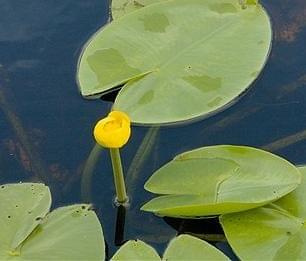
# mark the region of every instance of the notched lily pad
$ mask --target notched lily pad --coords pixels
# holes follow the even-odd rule
[[[75,205],[59,208],[49,213],[51,202],[51,195],[48,187],[42,184],[36,183],[26,183],[22,184],[10,184],[0,186],[0,225],[1,229],[0,238],[0,260],[44,260],[48,259],[57,260],[104,260],[105,256],[104,249],[104,240],[101,226],[95,213],[91,209],[89,204]]]
[[[151,200],[142,207],[142,210],[149,211],[162,216],[195,217],[207,216],[242,211],[261,206],[278,199],[295,189],[301,181],[301,175],[298,169],[286,160],[268,152],[255,148],[242,146],[221,145],[215,146],[205,147],[178,155],[176,158],[155,172],[145,184],[145,189],[153,193],[163,195]]]
[[[303,175],[303,180],[301,185],[294,191],[277,201],[273,203],[263,207],[241,213],[228,214],[220,216],[220,221],[230,244],[238,257],[242,260],[306,260],[306,207],[305,203],[306,197],[306,167],[299,168]]]
[[[97,98],[123,85],[115,101],[113,109],[124,111],[129,115],[134,123],[145,124],[160,124],[177,122],[204,116],[214,112],[224,106],[229,104],[250,86],[264,66],[269,52],[271,41],[271,27],[269,18],[261,5],[250,5],[244,10],[237,0],[176,0],[158,2],[132,12],[112,22],[93,36],[86,45],[80,59],[77,76],[82,96],[89,98]]]
[[[51,196],[49,188],[43,184],[37,183],[21,183],[19,184],[8,184],[0,186],[0,225],[1,229],[0,238],[0,252],[4,252],[4,249],[12,249],[16,248],[24,241],[40,222],[40,219],[44,217],[49,212],[51,204]]]

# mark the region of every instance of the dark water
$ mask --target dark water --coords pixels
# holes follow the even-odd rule
[[[108,1],[60,0],[47,1],[31,0],[0,0],[0,177],[0,183],[43,180],[49,184],[53,194],[53,207],[65,205],[83,201],[80,182],[86,160],[94,145],[91,132],[95,122],[109,111],[112,103],[103,101],[87,101],[82,99],[78,92],[75,77],[78,56],[83,45],[96,30],[108,21]],[[143,190],[143,185],[152,172],[181,152],[202,146],[216,144],[238,144],[260,147],[274,152],[297,164],[306,163],[306,53],[305,45],[306,35],[306,2],[302,0],[266,0],[262,2],[272,19],[274,30],[274,41],[271,56],[262,74],[246,95],[230,108],[206,120],[182,126],[163,127],[157,134],[156,139],[142,165],[137,167],[139,174],[132,182],[133,188],[129,187],[132,201],[126,216],[124,240],[138,238],[144,240],[162,252],[170,238],[178,232],[187,232],[200,233],[211,229],[219,231],[214,224],[164,219],[139,211],[140,206],[153,196]],[[117,248],[114,243],[117,210],[112,203],[114,193],[110,161],[108,151],[102,151],[100,159],[93,172],[91,192],[92,200],[103,226],[110,257]],[[130,143],[122,151],[124,169],[128,169],[138,148],[149,128],[134,127]],[[218,244],[220,248],[227,249],[224,244]]]

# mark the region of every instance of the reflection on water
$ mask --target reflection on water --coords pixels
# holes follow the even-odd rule
[[[79,95],[75,79],[76,64],[82,46],[90,36],[94,32],[107,21],[107,1],[94,0],[90,1],[73,0],[59,1],[34,1],[0,0],[0,107],[0,183],[45,180],[50,186],[53,193],[53,207],[81,201],[80,182],[85,162],[94,144],[91,132],[95,122],[109,111],[111,103],[106,101],[85,101]],[[262,74],[247,94],[234,106],[206,120],[178,127],[164,127],[159,129],[157,134],[144,127],[134,127],[130,143],[122,151],[124,170],[133,178],[128,182],[131,193],[131,207],[126,213],[126,218],[124,238],[116,237],[118,241],[137,238],[145,240],[162,252],[168,240],[179,231],[195,233],[194,228],[188,225],[178,228],[168,221],[140,211],[139,207],[153,196],[143,190],[143,184],[152,172],[181,152],[205,145],[218,144],[239,144],[264,147],[281,155],[298,164],[306,163],[306,97],[305,93],[306,79],[306,51],[304,47],[306,38],[306,2],[302,0],[262,0],[271,16],[274,26],[274,44],[270,59]],[[115,227],[117,212],[112,202],[114,194],[110,162],[108,151],[102,150],[92,174],[92,185],[91,194],[96,211],[101,218],[110,255],[116,250],[115,241]],[[136,166],[134,171],[128,171],[130,164]],[[156,140],[150,143],[151,138]]]

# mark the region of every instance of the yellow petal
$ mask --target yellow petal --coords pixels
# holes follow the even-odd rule
[[[119,111],[112,111],[107,117],[102,119],[98,121],[94,129],[94,136],[97,143],[104,147],[109,148],[119,148],[127,143],[131,134],[130,120],[127,114]]]
[[[124,120],[129,124],[130,124],[130,120],[129,116],[125,113],[120,111],[113,111],[111,112],[110,112],[108,116],[109,116],[113,117],[117,119],[121,119],[122,121]]]

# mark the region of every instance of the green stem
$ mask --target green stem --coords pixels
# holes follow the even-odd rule
[[[103,149],[100,145],[96,143],[89,155],[84,166],[83,173],[82,171],[81,186],[81,197],[83,202],[87,202],[88,203],[92,202],[91,194],[91,190],[92,178],[94,171]]]
[[[151,127],[147,132],[140,145],[138,148],[136,153],[130,165],[126,175],[127,187],[129,191],[129,195],[132,196],[135,189],[135,184],[143,167],[144,163],[145,164],[153,150],[154,146],[156,146],[156,141],[160,127]]]
[[[119,149],[117,148],[110,148],[110,154],[112,163],[114,179],[115,186],[117,197],[117,202],[120,204],[126,203],[128,200],[128,198],[126,192],[125,184],[122,167]]]

